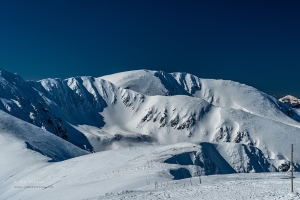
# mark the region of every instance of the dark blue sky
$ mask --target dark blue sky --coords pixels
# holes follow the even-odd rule
[[[191,73],[202,78],[228,79],[244,83],[255,87],[267,93],[280,96],[286,94],[300,95],[299,79],[300,75],[300,1],[253,0],[245,1],[238,0],[234,1],[194,0],[185,1],[169,0],[139,0],[133,1],[97,0],[93,1],[73,0],[2,0],[0,4],[0,67],[6,70],[20,74],[25,79],[40,79],[50,77],[57,77],[64,78],[83,75],[100,76],[117,72],[138,69],[145,69],[162,70],[168,72],[178,71]]]

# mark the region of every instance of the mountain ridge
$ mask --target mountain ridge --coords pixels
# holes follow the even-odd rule
[[[93,152],[138,145],[169,144],[181,142],[192,142],[239,143],[249,145],[261,149],[266,158],[288,161],[289,151],[284,144],[289,144],[298,139],[299,115],[296,111],[272,97],[250,86],[231,81],[204,79],[185,73],[169,73],[144,70],[121,73],[97,78],[88,76],[65,79],[45,79],[38,81],[25,81],[7,72],[1,71],[1,82],[2,88],[0,109],[21,119],[43,128],[65,139],[83,149]],[[283,133],[288,134],[287,138]]]

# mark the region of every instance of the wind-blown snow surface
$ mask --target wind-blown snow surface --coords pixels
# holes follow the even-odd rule
[[[299,115],[291,108],[272,97],[246,85],[230,81],[201,79],[195,76],[184,73],[169,73],[143,70],[121,73],[98,78],[88,77],[80,77],[65,79],[47,79],[36,82],[32,81],[27,82],[17,75],[1,70],[0,83],[0,95],[1,99],[0,108],[10,114],[47,130],[59,136],[84,149],[91,151],[100,151],[130,146],[153,144],[171,144],[181,142],[190,142],[239,143],[249,145],[260,149],[265,158],[277,160],[277,170],[282,164],[289,165],[290,143],[298,144],[300,132]],[[295,154],[295,161],[299,165],[300,155]],[[295,145],[296,150],[300,150],[299,146]]]
[[[44,130],[12,116],[0,110],[0,156],[1,160],[0,165],[0,187],[0,199],[6,199],[1,197],[1,194],[12,188],[11,183],[28,174],[34,173],[50,163],[60,161],[80,156],[89,154],[89,153],[66,141]]]
[[[289,194],[289,184],[288,173],[261,173],[257,175],[252,174],[222,175],[205,176],[219,171],[225,174],[244,171],[261,172],[275,169],[271,160],[255,156],[262,153],[256,148],[240,144],[188,143],[180,143],[168,145],[154,145],[139,147],[134,147],[105,151],[78,157],[60,162],[46,162],[42,155],[35,153],[26,153],[26,157],[14,163],[18,170],[7,171],[2,179],[0,193],[0,199],[130,199],[180,199],[184,197],[188,199],[247,199],[251,198],[262,199],[276,199],[280,197],[284,199],[299,199],[298,194]],[[299,191],[299,175],[297,172],[295,182],[295,191]],[[9,155],[16,156],[16,151],[8,151]],[[199,171],[201,175],[201,186],[198,177]],[[227,162],[224,158],[230,158]],[[191,175],[195,177],[190,180]],[[33,163],[28,163],[33,160]]]

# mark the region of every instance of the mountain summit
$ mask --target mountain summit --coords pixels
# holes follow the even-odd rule
[[[288,96],[285,96],[279,99],[279,101],[284,103],[291,107],[296,108],[298,108],[296,109],[300,108],[300,99],[298,99],[298,98],[291,95],[286,95]]]

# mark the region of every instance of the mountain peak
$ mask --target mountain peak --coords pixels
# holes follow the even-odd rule
[[[299,99],[296,97],[291,95],[287,95],[283,97],[278,100],[286,104],[291,107],[296,108],[300,108],[300,99]]]

